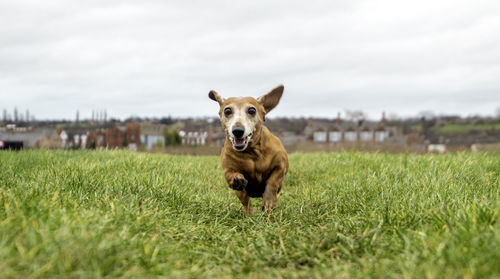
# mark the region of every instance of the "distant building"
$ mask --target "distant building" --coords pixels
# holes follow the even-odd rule
[[[375,141],[378,142],[384,142],[389,136],[389,132],[384,129],[386,128],[381,128],[381,130],[376,130],[375,133]]]
[[[359,136],[360,140],[366,142],[370,142],[374,140],[374,133],[370,128],[366,127],[365,127],[360,131]]]
[[[446,152],[446,145],[444,144],[429,144],[427,150],[427,151],[431,153],[434,152],[438,153],[442,153]]]
[[[348,142],[353,142],[357,141],[357,132],[353,127],[349,127],[345,132],[344,130],[344,140]]]
[[[147,150],[151,150],[153,148],[161,144],[161,146],[165,146],[165,132],[168,126],[163,124],[141,123],[140,126],[140,140],[143,145]]]
[[[128,145],[129,150],[136,151],[141,143],[141,129],[139,124],[135,123],[127,123],[125,129],[125,135]]]
[[[328,133],[328,138],[330,142],[337,143],[342,141],[344,139],[342,138],[343,134],[342,131],[340,131],[339,127],[335,126],[331,128]]]
[[[208,134],[208,132],[199,130],[197,131],[186,131],[182,130],[178,132],[182,139],[182,144],[187,145],[206,145]]]
[[[38,147],[38,142],[44,138],[52,136],[56,129],[36,129],[32,127],[20,127],[13,124],[9,124],[4,127],[0,127],[0,141],[7,142],[15,142],[22,143],[22,148],[34,148]]]
[[[327,141],[327,132],[322,129],[323,128],[319,128],[318,130],[313,133],[313,140],[318,143],[326,143]]]
[[[339,114],[338,116],[335,125],[331,126],[326,130],[327,122],[309,120],[306,129],[304,130],[305,134],[309,133],[311,134],[310,139],[317,143],[356,143],[358,142],[367,144],[372,143],[381,143],[385,141],[391,136],[399,136],[400,132],[395,126],[388,129],[385,125],[386,122],[384,113],[381,120],[378,124],[373,122],[364,121],[356,123],[342,121]]]
[[[107,130],[105,136],[105,147],[113,149],[114,148],[121,148],[127,145],[125,139],[126,139],[125,135],[125,131],[124,127],[114,127]]]
[[[219,130],[213,131],[215,130],[209,130],[207,133],[206,144],[210,146],[217,146],[221,147],[223,146],[225,142],[226,136],[225,132],[223,130]]]
[[[50,137],[46,134],[44,133],[42,137],[37,143],[37,147],[40,148],[58,149],[63,147],[62,145],[62,141],[57,131],[54,131],[50,136]]]
[[[292,146],[300,142],[304,142],[306,139],[304,135],[298,135],[292,132],[282,131],[280,131],[277,135],[285,147],[290,146]]]
[[[62,148],[71,149],[85,149],[89,147],[89,143],[88,141],[90,133],[90,132],[83,130],[73,130],[65,131],[67,130],[62,130],[59,134],[59,136],[62,142]]]
[[[95,129],[97,130],[89,131],[87,141],[89,149],[90,148],[104,148],[106,147],[105,142],[106,131],[103,129]]]

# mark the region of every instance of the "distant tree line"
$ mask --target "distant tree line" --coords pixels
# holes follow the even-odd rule
[[[165,142],[165,146],[177,146],[182,144],[182,139],[177,130],[175,129],[167,129],[169,130],[165,130],[164,134]]]

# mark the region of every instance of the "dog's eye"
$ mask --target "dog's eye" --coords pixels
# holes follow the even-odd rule
[[[255,115],[256,113],[256,109],[254,107],[250,107],[248,110],[248,113],[251,115]]]
[[[232,113],[232,109],[228,107],[224,109],[224,115],[227,116],[231,115]]]

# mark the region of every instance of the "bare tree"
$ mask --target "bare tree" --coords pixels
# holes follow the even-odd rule
[[[14,109],[14,122],[18,122],[18,111],[16,106]]]
[[[347,110],[345,111],[346,119],[347,119],[351,121],[357,121],[360,119],[365,119],[366,117],[364,113],[360,110]]]
[[[358,127],[361,127],[363,124],[366,118],[365,114],[360,110],[346,110],[346,118],[349,120],[357,123]]]
[[[387,118],[390,121],[397,121],[401,120],[401,118],[398,114],[394,113],[391,112],[391,114],[390,112]]]
[[[430,110],[425,110],[418,113],[419,118],[423,118],[428,120],[436,118],[436,116],[434,112]]]

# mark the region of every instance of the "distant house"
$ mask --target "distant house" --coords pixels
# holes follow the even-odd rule
[[[0,130],[0,141],[7,142],[11,142],[22,143],[22,148],[34,148],[38,147],[38,142],[43,139],[44,135],[47,137],[52,136],[56,129],[37,129],[30,127],[17,127],[13,124]]]
[[[337,143],[342,141],[342,138],[343,134],[341,130],[340,130],[338,126],[333,126],[335,127],[331,127],[328,133],[328,136],[329,142]]]
[[[105,144],[105,136],[106,134],[104,129],[98,129],[96,130],[90,131],[88,134],[87,143],[88,141],[88,147],[91,148],[102,148],[106,147]]]
[[[442,153],[446,152],[446,145],[444,144],[429,144],[427,150],[427,151],[431,153],[433,152],[438,153]]]
[[[141,137],[141,142],[147,150],[150,150],[158,145],[165,146],[165,136],[163,135],[156,135],[146,134],[142,134]]]
[[[165,137],[164,133],[168,126],[167,125],[159,124],[145,123],[141,123],[140,128],[141,133],[140,134],[140,140],[141,142],[147,150],[150,150],[159,144],[161,144],[161,146],[165,146]]]
[[[61,146],[62,148],[73,149],[85,149],[89,147],[89,141],[88,143],[89,135],[90,134],[88,131],[79,129],[69,129],[71,130],[66,130],[58,131],[59,137],[61,141]]]
[[[63,129],[59,135],[60,139],[61,137],[62,143],[62,147],[65,148],[68,146],[68,134]]]
[[[306,140],[305,136],[303,135],[298,135],[292,132],[282,131],[280,131],[277,135],[285,147],[290,146],[292,146],[300,142],[302,142]]]
[[[61,132],[61,138],[64,140],[67,136],[66,144],[66,148],[79,148],[83,149],[88,148],[122,148],[126,147],[131,150],[135,151],[140,143],[140,128],[138,124],[127,123],[126,126],[115,126],[107,129],[101,128],[90,130],[73,129],[69,131],[65,131]]]
[[[326,143],[327,141],[327,132],[320,128],[321,129],[319,129],[313,133],[313,140],[318,143]]]
[[[345,141],[349,142],[353,142],[357,141],[357,132],[353,127],[349,127],[344,133],[344,137]]]
[[[391,135],[396,136],[400,134],[395,127],[390,127],[389,131],[385,125],[385,116],[383,113],[382,120],[378,123],[364,121],[356,123],[341,121],[340,114],[337,118],[335,125],[331,126],[325,133],[324,124],[320,122],[314,123],[311,119],[305,129],[305,133],[310,133],[313,135],[309,138],[318,143],[354,143],[358,142],[366,144],[373,143],[381,143],[387,140]]]
[[[382,142],[389,137],[389,132],[384,129],[386,128],[380,127],[382,128],[378,128],[375,132],[375,141],[378,142]]]
[[[375,141],[379,143],[384,142],[388,137],[389,139],[389,132],[386,128],[386,122],[385,113],[383,113],[382,118],[380,123],[375,130]]]
[[[178,132],[182,139],[182,144],[187,145],[206,145],[208,134],[208,132],[199,130],[200,131],[186,131],[182,130]]]
[[[210,130],[207,133],[206,144],[210,146],[217,146],[221,147],[223,146],[225,142],[226,136],[225,132],[221,130],[220,131],[216,131]]]
[[[128,147],[128,149],[133,151],[137,150],[137,149],[141,142],[140,129],[140,125],[132,123],[127,123],[125,127],[121,126],[115,126],[117,127],[110,128],[106,131],[105,138],[105,146],[108,148],[117,148]]]
[[[368,142],[373,141],[374,137],[374,133],[370,128],[366,127],[365,127],[361,130],[360,135],[360,140],[366,142]]]
[[[125,146],[126,144],[125,130],[124,127],[115,127],[108,129],[105,134],[105,146],[108,148],[121,148]]]
[[[45,133],[43,134],[41,139],[37,142],[37,147],[40,148],[58,149],[63,147],[62,145],[62,141],[57,131],[55,131],[48,137]]]
[[[329,129],[330,122],[326,120],[320,119],[311,119],[311,118],[307,120],[307,124],[305,128],[304,129],[303,134],[306,138],[308,140],[320,140],[326,139],[324,138],[328,136],[326,134]]]
[[[63,129],[26,129],[28,128],[18,129],[13,126],[9,126],[9,129],[4,129],[0,130],[0,140],[5,142],[10,141],[21,142],[24,148],[49,148],[54,149],[59,148],[74,149],[97,148],[121,148],[128,144],[129,149],[135,150],[140,142],[140,128],[135,124],[128,124],[124,127],[114,127],[107,129],[102,128],[93,130],[89,130],[81,127],[70,127]]]
[[[141,143],[141,128],[139,124],[133,123],[127,123],[125,129],[125,133],[126,143],[128,143],[128,146],[129,150],[136,151],[138,147]]]

